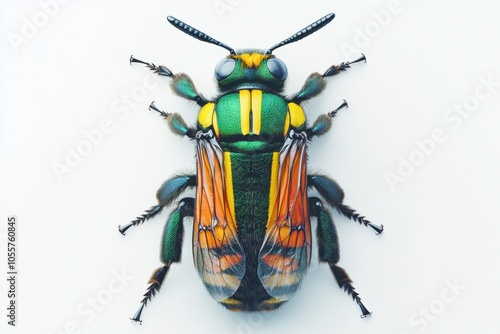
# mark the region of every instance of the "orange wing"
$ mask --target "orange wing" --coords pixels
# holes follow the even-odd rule
[[[311,253],[311,232],[308,208],[306,163],[307,159],[306,152],[306,135],[292,130],[279,154],[279,165],[272,177],[278,179],[275,183],[275,199],[270,199],[270,211],[265,238],[259,255],[258,276],[269,295],[281,300],[288,300],[298,289],[307,272],[310,263]]]
[[[195,210],[194,216],[193,253],[195,265],[203,282],[210,293],[215,300],[221,301],[233,295],[240,285],[241,280],[245,273],[245,253],[238,239],[234,215],[234,211],[228,198],[227,183],[224,167],[222,150],[210,129],[207,133],[202,133],[197,136],[197,186]]]

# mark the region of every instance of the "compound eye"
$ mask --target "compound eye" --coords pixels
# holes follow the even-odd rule
[[[219,81],[226,79],[234,70],[236,63],[237,62],[233,59],[229,58],[224,58],[216,65],[214,73],[215,74],[215,78]]]
[[[269,71],[277,80],[284,81],[287,77],[287,68],[283,61],[277,58],[271,58],[267,60],[267,67]]]

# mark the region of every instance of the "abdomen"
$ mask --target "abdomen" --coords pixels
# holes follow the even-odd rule
[[[257,269],[259,254],[265,235],[268,216],[273,154],[278,153],[235,153],[229,152],[224,155],[224,164],[230,164],[232,173],[232,191],[234,199],[235,212],[238,236],[246,255],[246,271],[240,286],[234,295],[221,303],[229,309],[243,311],[258,311],[275,309],[285,302],[276,300],[267,293],[257,275]]]

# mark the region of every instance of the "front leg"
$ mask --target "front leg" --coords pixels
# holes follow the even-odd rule
[[[326,85],[326,77],[332,76],[344,71],[349,68],[353,64],[362,61],[366,61],[366,56],[365,58],[364,53],[361,57],[353,61],[343,62],[338,65],[334,65],[327,69],[322,75],[318,73],[314,73],[309,76],[300,91],[291,98],[291,102],[299,104],[304,101],[314,97],[321,93],[324,89]]]
[[[152,63],[145,62],[141,60],[134,58],[132,55],[130,58],[130,63],[140,63],[146,65],[149,69],[162,76],[166,76],[172,78],[171,86],[175,93],[182,97],[192,101],[195,101],[198,105],[203,106],[208,103],[197,91],[192,81],[188,75],[181,73],[175,74],[166,67],[162,65],[158,66]]]
[[[341,64],[332,66],[324,72],[323,77],[326,77],[335,75],[341,72],[341,71],[345,71],[346,69],[350,68],[350,65],[363,61],[366,62],[366,58],[364,54],[361,54],[361,57],[353,61],[342,62]]]

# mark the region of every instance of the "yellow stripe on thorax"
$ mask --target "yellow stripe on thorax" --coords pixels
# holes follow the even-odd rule
[[[262,106],[262,90],[241,90],[239,93],[240,108],[240,112],[241,130],[242,135],[248,135],[250,134],[259,135],[261,130]]]
[[[241,90],[239,93],[240,109],[241,131],[242,135],[248,135],[250,131],[250,117],[251,105],[251,101],[250,99],[251,95],[249,90]]]
[[[251,106],[252,111],[253,123],[252,121],[253,126],[252,130],[253,134],[258,135],[260,134],[261,127],[262,109],[262,91],[260,90],[253,90],[251,91],[252,103],[252,108]]]
[[[230,211],[232,215],[234,221],[236,226],[234,196],[234,195],[232,175],[232,170],[230,152],[224,152],[223,155],[223,160],[225,180],[226,196],[226,197],[228,201]]]

